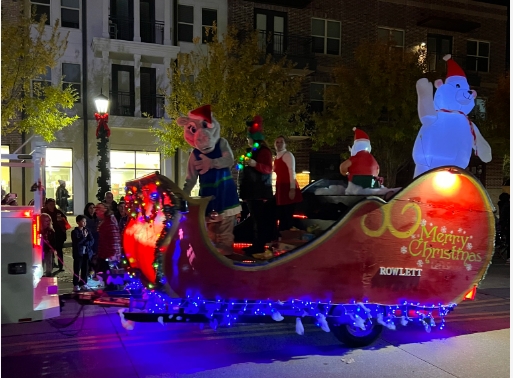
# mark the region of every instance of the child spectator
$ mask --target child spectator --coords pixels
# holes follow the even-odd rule
[[[41,238],[42,238],[41,242],[43,254],[43,259],[44,277],[51,277],[53,268],[53,256],[56,245],[55,233],[50,215],[42,213],[40,217],[41,228],[40,230]]]
[[[73,263],[73,272],[74,270],[73,283],[74,287],[73,291],[77,292],[81,289],[85,291],[89,289],[87,284],[89,269],[89,261],[93,254],[92,247],[94,243],[94,239],[90,232],[86,229],[86,218],[83,214],[76,217],[77,227],[71,232]],[[80,288],[79,286],[79,282],[83,282]]]

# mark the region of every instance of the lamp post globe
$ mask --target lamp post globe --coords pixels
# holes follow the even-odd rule
[[[97,111],[97,113],[102,114],[103,114],[107,113],[109,104],[109,98],[104,95],[103,96],[103,92],[94,99]]]

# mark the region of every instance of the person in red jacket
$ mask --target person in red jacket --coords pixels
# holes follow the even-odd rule
[[[98,203],[95,208],[95,212],[100,222],[98,229],[99,234],[98,245],[98,253],[97,270],[105,274],[109,272],[110,266],[109,261],[119,259],[121,255],[121,240],[118,223],[111,209],[103,203]]]
[[[295,204],[302,201],[302,194],[296,179],[295,166],[295,159],[293,154],[286,149],[286,144],[285,137],[279,135],[274,143],[277,154],[274,163],[273,169],[276,174],[276,191],[275,195],[277,208],[277,217],[279,221],[279,231],[292,229],[292,223]]]
[[[252,120],[247,122],[248,130],[247,136],[249,148],[246,155],[247,159],[246,164],[239,174],[239,196],[242,200],[247,202],[251,218],[253,218],[254,226],[254,234],[252,246],[243,249],[246,255],[251,255],[265,252],[265,244],[272,240],[274,229],[274,208],[272,186],[272,155],[271,151],[264,140],[263,129],[263,120],[261,116],[257,115]]]

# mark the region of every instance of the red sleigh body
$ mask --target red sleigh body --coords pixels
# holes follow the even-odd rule
[[[468,172],[453,167],[446,167],[427,172],[397,194],[388,203],[377,197],[369,197],[356,204],[343,218],[336,222],[324,234],[302,246],[266,262],[240,262],[231,260],[218,253],[207,235],[204,212],[209,198],[189,198],[174,183],[162,176],[155,174],[127,183],[128,187],[155,183],[188,202],[188,213],[177,213],[159,249],[162,258],[163,288],[170,296],[183,298],[190,296],[210,299],[259,300],[286,301],[293,299],[338,303],[368,302],[393,305],[405,302],[439,305],[457,303],[484,278],[493,253],[495,229],[493,206],[483,186]],[[135,218],[128,224],[123,241],[130,266],[140,270],[144,282],[152,287],[158,286],[155,262],[155,243],[163,229],[162,225]]]

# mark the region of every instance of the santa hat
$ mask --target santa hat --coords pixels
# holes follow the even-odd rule
[[[253,119],[253,120],[245,122],[248,128],[248,137],[249,137],[254,140],[264,140],[263,131],[263,118],[259,115],[255,115]]]
[[[447,63],[447,73],[446,77],[447,79],[453,76],[460,76],[466,78],[466,76],[462,68],[452,59],[451,54],[446,54],[443,58]]]
[[[189,118],[203,120],[207,121],[210,125],[212,123],[211,114],[211,105],[205,105],[193,110],[188,113]]]
[[[354,127],[353,130],[355,133],[355,142],[366,142],[370,144],[370,139],[368,135],[363,131]]]

